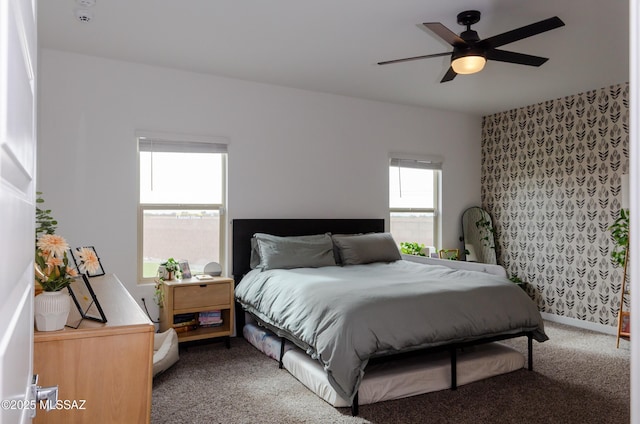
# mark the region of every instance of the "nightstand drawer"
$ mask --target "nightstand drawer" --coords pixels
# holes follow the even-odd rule
[[[193,285],[182,287],[174,287],[174,309],[178,309],[205,308],[211,306],[228,305],[231,303],[230,294],[230,283],[203,284],[201,285]]]

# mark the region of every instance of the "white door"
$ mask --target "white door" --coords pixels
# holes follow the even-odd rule
[[[36,149],[35,119],[36,91],[36,0],[0,0],[0,256],[3,264],[0,269],[0,423],[31,423],[29,404],[33,365],[33,293],[34,289],[33,268],[35,228],[35,189]]]

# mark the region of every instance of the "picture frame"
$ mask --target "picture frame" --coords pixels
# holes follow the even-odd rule
[[[630,334],[630,314],[627,312],[622,312],[621,319],[621,327],[620,331],[623,333],[627,333]]]
[[[192,278],[192,274],[190,270],[189,264],[187,260],[180,260],[179,263],[180,268],[183,280],[184,279]]]
[[[69,293],[82,318],[104,323],[106,323],[107,319],[94,291],[86,274],[82,274],[82,275],[74,279],[68,287]]]
[[[92,273],[87,271],[86,273],[88,277],[93,277],[105,275],[105,271],[100,261],[100,259],[94,247],[92,246],[85,246],[83,247],[79,247],[75,249],[71,249],[71,253],[75,264],[78,269],[83,265],[83,261],[78,257],[77,257],[79,249],[87,249],[92,250],[98,260],[98,264],[99,266],[98,270]]]

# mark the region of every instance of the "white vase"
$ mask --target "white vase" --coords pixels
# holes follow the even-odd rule
[[[54,331],[63,329],[66,323],[70,309],[70,300],[67,290],[62,291],[48,292],[43,292],[35,297],[34,302],[35,323],[37,331]]]

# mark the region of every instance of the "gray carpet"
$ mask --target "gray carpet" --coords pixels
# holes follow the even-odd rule
[[[445,390],[404,399],[361,406],[359,417],[351,417],[349,408],[334,408],[313,394],[286,371],[278,369],[277,362],[263,355],[241,338],[233,338],[230,351],[220,342],[180,349],[180,362],[153,380],[152,423],[455,423],[595,423],[628,423],[630,419],[629,372],[629,343],[622,340],[620,349],[615,349],[615,337],[548,322],[545,328],[551,340],[541,344],[534,341],[534,371],[521,370],[462,386],[455,391]],[[504,342],[526,354],[526,338]]]

